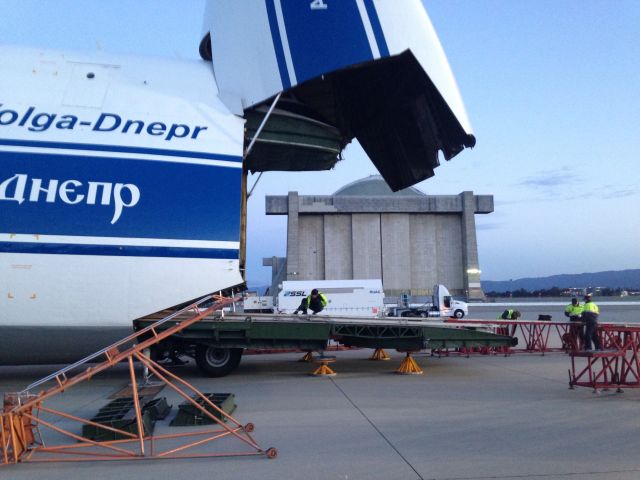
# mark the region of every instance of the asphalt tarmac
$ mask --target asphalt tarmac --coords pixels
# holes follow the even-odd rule
[[[404,355],[390,350],[391,361],[369,361],[370,349],[336,352],[335,378],[319,378],[308,375],[315,365],[297,362],[301,355],[296,353],[245,356],[235,373],[220,379],[203,378],[192,364],[174,370],[204,392],[234,392],[238,407],[234,415],[242,424],[254,423],[253,437],[263,449],[277,447],[279,454],[274,460],[263,457],[40,464],[28,463],[0,467],[1,480],[42,478],[48,480],[133,478],[147,480],[206,479],[457,479],[640,479],[640,416],[640,390],[627,389],[622,393],[607,391],[594,394],[590,388],[567,389],[570,358],[564,353],[458,357],[417,357],[425,374],[405,377],[394,373]],[[108,396],[128,385],[127,366],[121,365],[47,402],[49,406],[89,417],[108,401]],[[0,392],[15,391],[52,371],[55,367],[0,367]],[[182,399],[166,387],[158,396],[166,396],[174,407],[168,419],[157,424],[156,432],[176,433],[181,428],[168,425]],[[212,451],[247,450],[243,445],[226,440],[206,446]],[[50,444],[60,438],[54,434],[44,439]]]

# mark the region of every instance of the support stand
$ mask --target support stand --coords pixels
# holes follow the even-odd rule
[[[322,357],[317,357],[314,361],[321,364],[312,374],[314,376],[334,377],[336,374],[328,365],[329,363],[333,363],[336,361],[336,357],[332,356],[320,356]]]
[[[310,363],[314,361],[314,359],[312,351],[307,351],[304,356],[299,359],[298,362],[303,362]]]
[[[406,351],[406,356],[399,367],[396,371],[397,374],[410,375],[419,375],[424,373],[423,371],[411,355],[415,351]]]
[[[391,359],[391,357],[381,348],[377,348],[369,359],[369,360],[376,361],[387,361]]]

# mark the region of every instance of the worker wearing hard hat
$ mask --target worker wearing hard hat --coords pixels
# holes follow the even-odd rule
[[[597,305],[592,300],[592,294],[586,294],[584,298],[584,305],[582,315],[582,319],[585,323],[584,346],[584,350],[591,350],[592,341],[597,350],[601,350],[602,348],[601,342],[597,332],[599,309]]]

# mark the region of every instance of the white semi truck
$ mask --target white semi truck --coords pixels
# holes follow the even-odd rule
[[[468,306],[466,302],[454,299],[448,290],[444,285],[435,285],[433,289],[432,303],[417,304],[411,303],[409,295],[403,294],[396,306],[391,306],[387,308],[387,316],[396,317],[419,317],[423,318],[432,317],[454,317],[460,319],[468,314]]]
[[[309,295],[315,287],[327,297],[328,304],[318,315],[351,316],[378,317],[384,316],[397,317],[416,317],[420,318],[435,317],[451,317],[462,318],[468,315],[468,306],[466,302],[455,300],[444,285],[435,285],[431,303],[411,303],[409,295],[402,295],[397,305],[384,305],[384,293],[381,279],[371,279],[369,280],[333,280],[311,281],[287,281],[283,282],[277,298],[277,303],[273,304],[272,297],[247,296],[244,301],[244,311],[248,313],[263,313],[267,312],[291,314],[297,310],[303,299]]]

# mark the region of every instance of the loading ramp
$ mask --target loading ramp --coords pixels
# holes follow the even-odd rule
[[[463,348],[509,348],[517,344],[517,339],[507,335],[496,334],[472,324],[458,323],[454,324],[393,317],[381,318],[272,314],[248,314],[230,313],[223,316],[213,314],[173,335],[171,341],[186,352],[207,348],[240,352],[244,349],[268,350],[283,349],[298,349],[304,351],[323,351],[330,339],[348,347],[382,349],[387,348],[402,351],[437,350]],[[152,325],[155,320],[152,316],[134,321],[134,329],[139,331]],[[196,361],[201,362],[196,352]]]

